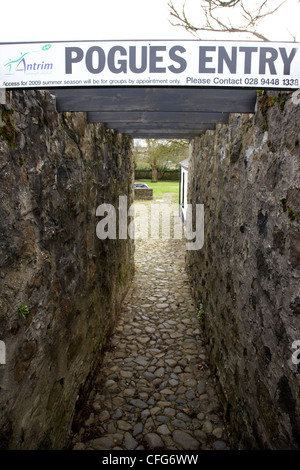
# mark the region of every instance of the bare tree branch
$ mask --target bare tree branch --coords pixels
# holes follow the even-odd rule
[[[200,24],[196,25],[190,22],[186,14],[186,6],[183,2],[181,14],[174,5],[172,0],[168,4],[170,11],[170,16],[176,19],[177,23],[169,22],[174,26],[179,26],[183,27],[188,31],[200,39],[199,32],[218,32],[250,34],[256,38],[265,41],[270,40],[258,30],[258,26],[261,20],[277,12],[288,0],[282,0],[274,6],[274,0],[263,0],[259,5],[255,5],[253,11],[246,7],[245,0],[231,0],[227,1],[217,0],[199,0],[202,11],[200,18]],[[230,19],[222,20],[220,15],[226,11],[231,12],[229,11],[236,7],[240,8],[241,17],[243,20],[242,24],[232,24]]]

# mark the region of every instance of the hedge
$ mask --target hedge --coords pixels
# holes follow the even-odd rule
[[[165,181],[179,181],[179,169],[167,169],[162,172],[158,171],[158,180]],[[150,169],[135,169],[135,179],[152,179],[152,170]]]

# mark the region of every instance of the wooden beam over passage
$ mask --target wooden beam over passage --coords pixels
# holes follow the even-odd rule
[[[117,132],[129,134],[144,131],[156,131],[183,132],[198,133],[202,131],[211,130],[215,130],[217,124],[211,123],[190,124],[176,123],[106,123],[107,128],[111,129],[115,129]]]
[[[163,111],[159,112],[148,112],[144,111],[140,112],[134,111],[122,111],[118,112],[114,111],[102,111],[98,112],[87,112],[87,118],[88,122],[117,123],[182,123],[184,124],[189,123],[195,125],[201,123],[228,123],[229,113],[200,113],[191,111],[187,112],[167,112]]]
[[[256,98],[256,90],[246,89],[202,88],[190,88],[136,87],[120,87],[94,88],[61,88],[51,89],[51,93],[56,96],[57,108],[58,112],[75,112],[79,111],[88,112],[110,111],[119,112],[133,111],[138,112],[190,112],[213,113],[254,113]]]
[[[215,124],[228,122],[229,113],[254,113],[257,95],[255,90],[244,89],[173,87],[106,87],[92,88],[63,88],[51,89],[51,93],[55,95],[58,112],[87,112],[87,122],[103,122],[110,128],[134,138],[178,138],[189,139],[196,135],[200,135],[204,130],[215,129]]]
[[[146,130],[136,131],[132,130],[132,132],[123,133],[134,139],[180,139],[188,140],[201,135],[205,132],[203,131],[190,132],[186,131],[175,131],[169,130],[165,131],[151,130]]]

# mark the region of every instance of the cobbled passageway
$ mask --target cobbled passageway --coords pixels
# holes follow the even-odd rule
[[[116,330],[111,340],[89,401],[82,413],[82,422],[78,423],[72,442],[72,450],[133,450],[152,449],[175,450],[229,449],[226,433],[222,418],[222,412],[216,393],[215,380],[208,367],[205,348],[202,339],[201,322],[197,316],[197,310],[192,299],[185,267],[185,244],[183,240],[136,240],[135,263],[136,267],[135,277],[126,297]]]

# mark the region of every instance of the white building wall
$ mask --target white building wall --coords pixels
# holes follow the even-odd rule
[[[182,217],[185,223],[186,220],[187,202],[188,177],[188,170],[182,167],[181,168],[181,184],[180,193],[181,191],[180,198],[180,208]]]

